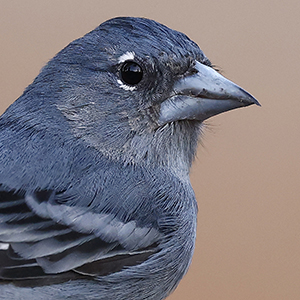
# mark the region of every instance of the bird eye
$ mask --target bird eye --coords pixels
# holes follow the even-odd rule
[[[135,85],[139,83],[142,79],[143,75],[143,71],[141,67],[136,63],[133,61],[126,61],[123,65],[121,69],[121,77],[124,82],[130,85]]]

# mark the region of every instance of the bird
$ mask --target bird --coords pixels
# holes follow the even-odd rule
[[[116,17],[102,23],[95,29],[70,43],[49,61],[17,100],[6,109],[0,120],[0,299],[35,300],[39,299],[122,300],[163,300],[173,292],[189,268],[195,246],[197,215],[197,204],[189,176],[206,119],[226,111],[259,103],[253,96],[218,72],[196,43],[185,35],[153,20],[133,17]]]

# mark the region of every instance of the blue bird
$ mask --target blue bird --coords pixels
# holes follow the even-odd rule
[[[166,298],[176,287],[189,268],[195,244],[197,205],[189,177],[189,171],[195,155],[204,120],[225,111],[258,103],[250,94],[218,73],[197,45],[186,36],[152,20],[142,18],[120,17],[106,21],[86,35],[72,42],[50,60],[33,82],[0,118],[0,285],[0,299],[55,300],[62,299],[113,300],[160,300]]]

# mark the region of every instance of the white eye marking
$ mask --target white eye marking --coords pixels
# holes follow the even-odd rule
[[[124,62],[128,60],[134,60],[135,54],[134,52],[130,52],[128,51],[122,55],[118,58],[118,62],[120,63]]]
[[[118,79],[117,81],[121,88],[122,88],[127,91],[129,90],[132,91],[136,89],[136,87],[134,86],[129,86],[125,84],[120,80]]]

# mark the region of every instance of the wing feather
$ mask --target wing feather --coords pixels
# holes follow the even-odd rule
[[[0,242],[10,244],[9,249],[0,251],[0,277],[4,280],[24,280],[35,285],[37,278],[46,284],[76,278],[101,276],[120,271],[124,268],[141,263],[158,250],[157,246],[162,234],[156,229],[148,227],[139,227],[134,220],[123,222],[111,214],[103,212],[96,212],[88,207],[69,206],[64,204],[57,204],[55,191],[40,191],[28,193],[6,189],[2,186],[0,190]]]

